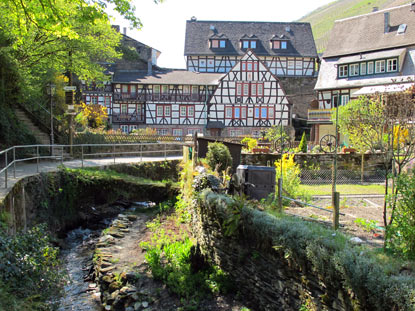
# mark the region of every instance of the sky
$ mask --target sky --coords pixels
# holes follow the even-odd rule
[[[282,22],[291,22],[299,19],[308,13],[334,0],[166,0],[156,5],[153,0],[133,0],[136,7],[136,14],[141,20],[143,27],[139,30],[131,30],[128,23],[111,11],[108,12],[115,17],[111,24],[120,25],[122,31],[123,27],[127,27],[127,35],[162,52],[157,63],[160,67],[177,68],[185,68],[184,50],[185,30],[186,21],[194,16],[199,20],[259,21]]]

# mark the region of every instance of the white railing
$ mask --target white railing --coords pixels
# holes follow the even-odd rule
[[[157,157],[167,159],[168,156],[182,156],[183,152],[183,144],[177,143],[167,143],[160,142],[156,143],[117,144],[88,144],[66,145],[28,145],[14,146],[4,150],[0,151],[0,161],[3,157],[4,163],[0,162],[0,174],[0,178],[4,173],[4,187],[8,188],[9,169],[13,169],[13,177],[16,178],[16,164],[20,162],[31,161],[36,161],[36,169],[37,173],[41,173],[41,168],[40,161],[48,159],[60,161],[63,165],[66,158],[72,160],[76,159],[80,160],[80,165],[83,169],[86,158],[99,157],[99,159],[111,159],[115,164],[117,158],[135,155],[142,162],[144,157]],[[21,149],[24,156],[20,157],[17,155]]]

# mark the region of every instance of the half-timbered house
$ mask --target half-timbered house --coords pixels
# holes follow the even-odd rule
[[[111,111],[111,119],[114,129],[120,128],[123,132],[130,132],[135,129],[148,127],[155,128],[159,135],[167,135],[182,136],[199,132],[203,133],[206,127],[208,106],[209,100],[217,86],[222,74],[201,74],[184,70],[170,70],[166,69],[151,72],[143,71],[117,71],[113,78],[114,99]]]
[[[256,22],[214,21],[199,21],[193,17],[186,25],[185,54],[188,71],[209,72],[229,72],[245,54],[248,49],[253,50],[257,56],[269,69],[275,76],[295,76],[308,77],[316,75],[316,66],[317,56],[310,23]]]
[[[318,57],[310,24],[306,23],[286,22],[250,22],[228,21],[201,21],[193,18],[186,23],[185,52],[186,64],[188,71],[205,72],[218,72],[227,73],[237,66],[248,50],[253,51],[258,59],[270,72],[279,79],[279,85],[284,91],[292,104],[291,113],[293,120],[293,125],[299,128],[306,126],[307,111],[309,104],[315,97],[314,89],[318,68]],[[305,128],[298,129],[298,134],[302,134]]]
[[[290,111],[291,106],[288,101],[284,91],[275,75],[259,59],[252,50],[249,49],[230,71],[221,78],[220,82],[211,99],[209,104],[207,129],[208,128],[212,136],[224,134],[226,136],[244,136],[248,135],[259,136],[260,131],[275,125],[290,125],[291,116]]]
[[[312,139],[317,143],[325,134],[334,134],[335,130],[331,120],[332,109],[339,105],[344,105],[350,100],[362,95],[372,94],[378,92],[390,92],[402,90],[410,86],[408,82],[413,81],[415,74],[415,4],[409,4],[336,21],[330,36],[327,48],[323,56],[317,83],[315,88],[318,98],[313,108],[309,110],[308,122],[313,125],[312,130]]]

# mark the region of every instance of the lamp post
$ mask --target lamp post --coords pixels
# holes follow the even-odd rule
[[[50,95],[50,130],[51,130],[50,134],[51,152],[51,157],[53,154],[54,137],[53,120],[53,96],[55,93],[56,86],[54,84],[50,83],[47,88],[48,95]]]

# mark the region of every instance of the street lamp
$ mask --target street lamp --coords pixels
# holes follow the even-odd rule
[[[55,93],[56,87],[54,84],[50,83],[47,87],[47,92],[49,96],[50,94],[50,134],[51,152],[51,157],[53,154],[54,137],[53,120],[53,96]]]

